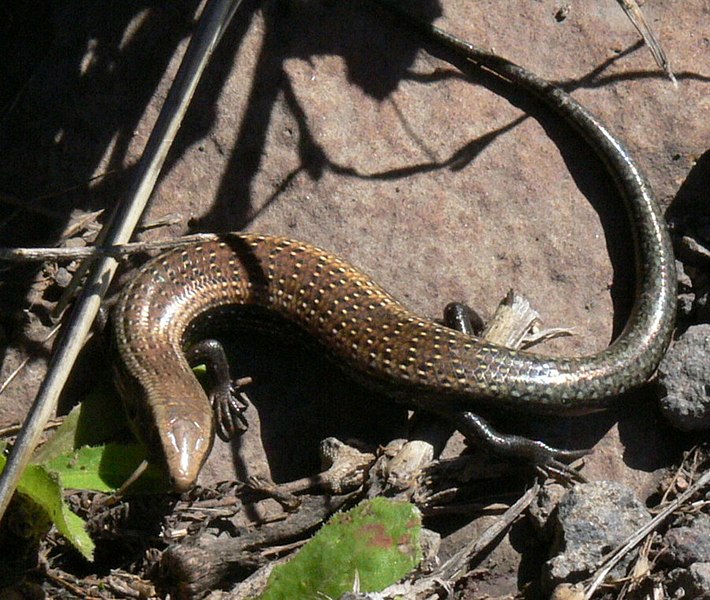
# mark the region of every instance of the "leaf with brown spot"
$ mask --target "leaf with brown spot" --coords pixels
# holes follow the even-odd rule
[[[362,503],[348,512],[336,515],[297,554],[290,562],[274,569],[261,599],[266,600],[288,599],[293,600],[325,597],[336,598],[353,589],[354,582],[358,579],[360,592],[377,592],[396,582],[408,573],[420,562],[422,553],[419,539],[421,531],[421,516],[415,505],[383,498],[376,498]]]

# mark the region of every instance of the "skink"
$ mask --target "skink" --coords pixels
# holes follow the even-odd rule
[[[223,234],[218,241],[174,249],[147,262],[121,293],[113,318],[114,345],[117,352],[116,377],[129,417],[156,460],[166,467],[174,487],[181,490],[192,486],[212,445],[214,427],[210,401],[190,369],[184,351],[209,324],[210,316],[231,307],[256,307],[277,314],[310,335],[350,371],[397,398],[435,412],[460,416],[480,406],[535,412],[577,412],[606,407],[611,398],[646,381],[653,373],[669,342],[675,317],[676,285],[673,254],[663,218],[646,181],[620,142],[594,117],[566,93],[516,65],[425,24],[427,36],[460,57],[482,65],[534,93],[574,127],[603,160],[618,189],[632,227],[636,255],[637,281],[635,302],[625,329],[607,349],[592,355],[570,358],[552,357],[508,349],[446,327],[411,312],[366,275],[337,256],[309,244],[281,237],[251,233]]]

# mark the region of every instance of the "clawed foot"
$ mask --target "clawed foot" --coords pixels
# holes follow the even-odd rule
[[[244,414],[250,403],[248,398],[242,389],[252,381],[249,377],[234,381],[230,381],[215,387],[212,391],[210,398],[215,416],[216,433],[220,439],[226,442],[248,430],[248,423]]]
[[[232,381],[230,377],[229,365],[225,351],[219,340],[205,339],[194,344],[186,350],[186,359],[191,366],[202,364],[206,365],[208,377],[210,381],[209,396],[215,416],[216,434],[224,441],[228,441],[237,435],[242,434],[249,426],[243,414],[251,402],[241,389],[252,382],[251,378],[244,378]]]
[[[463,411],[449,416],[462,433],[468,437],[480,441],[495,454],[507,458],[520,460],[533,464],[551,476],[556,475],[565,479],[578,481],[583,480],[582,476],[574,469],[565,464],[578,459],[587,454],[589,450],[564,450],[552,447],[538,440],[532,440],[518,435],[506,434],[496,431],[487,421],[478,415],[467,411]]]
[[[547,479],[554,479],[564,483],[578,482],[579,483],[587,483],[588,481],[577,469],[556,459],[550,459],[546,464],[536,465],[536,469],[541,475]]]

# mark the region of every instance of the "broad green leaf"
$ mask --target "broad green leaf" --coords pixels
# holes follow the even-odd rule
[[[64,488],[87,489],[110,493],[117,490],[130,477],[145,458],[145,449],[139,444],[110,444],[92,447],[84,447],[53,459],[45,464],[48,470],[57,473]],[[166,492],[166,481],[164,475],[158,468],[150,466],[129,489],[131,493]]]
[[[87,395],[83,402],[75,406],[47,442],[40,446],[33,456],[32,462],[36,464],[43,464],[63,455],[70,455],[75,449],[85,446],[97,446],[105,443],[110,440],[131,439],[122,404],[113,389],[107,385],[100,385]]]
[[[287,564],[274,568],[260,600],[310,600],[316,598],[337,598],[347,591],[352,591],[355,580],[359,578],[359,587],[362,592],[379,591],[396,582],[413,569],[421,560],[420,534],[421,530],[421,515],[413,504],[381,498],[377,498],[362,503],[350,511],[336,515]]]
[[[49,473],[43,466],[30,464],[24,471],[17,488],[18,493],[27,496],[36,504],[43,509],[63,536],[88,560],[93,560],[94,545],[85,529],[85,522],[79,517],[70,511],[62,498],[62,491],[56,477]],[[6,461],[5,456],[0,456],[0,471],[4,468]]]
[[[113,386],[104,382],[91,391],[83,400],[81,404],[81,412],[76,432],[74,448],[99,445],[104,443],[128,440],[133,441],[134,439],[128,423],[122,401]]]

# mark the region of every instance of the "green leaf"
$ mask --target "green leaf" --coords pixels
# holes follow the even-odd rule
[[[55,525],[61,534],[89,561],[93,560],[94,545],[85,529],[85,522],[79,517],[70,511],[62,498],[62,491],[57,479],[42,466],[30,464],[25,470],[18,484],[17,490],[19,494],[26,496],[42,509]],[[6,461],[5,456],[0,456],[0,471],[4,468]]]
[[[413,569],[421,560],[420,534],[421,530],[421,515],[414,505],[384,498],[377,498],[364,502],[348,512],[335,515],[297,554],[291,561],[274,569],[260,600],[337,598],[347,591],[352,591],[354,582],[358,578],[361,592],[379,591],[396,582]]]
[[[25,470],[18,485],[18,494],[30,501],[53,522],[59,531],[87,560],[92,560],[94,545],[85,530],[85,522],[69,510],[61,497],[65,488],[88,489],[110,493],[119,489],[145,458],[145,449],[138,443],[96,445],[111,439],[131,438],[121,401],[109,385],[100,385],[89,393],[83,402],[72,409],[48,441],[35,451],[31,463]],[[131,493],[166,492],[165,475],[156,467],[150,466],[130,488]],[[47,530],[39,525],[43,519],[28,519],[27,528],[39,537]],[[0,455],[0,472],[4,469],[6,458]],[[0,454],[4,451],[4,443],[0,448]]]
[[[76,405],[64,419],[62,423],[54,432],[51,438],[34,451],[32,459],[32,463],[39,464],[49,461],[58,456],[72,451],[75,447],[74,443],[77,425],[78,424],[81,411],[81,405]]]
[[[57,474],[64,488],[87,489],[110,493],[116,491],[135,471],[145,458],[145,451],[142,445],[135,443],[131,444],[110,444],[92,447],[84,447],[53,459],[44,464],[48,470]],[[166,480],[161,470],[151,465],[130,488],[130,493],[166,492]]]
[[[74,448],[85,446],[95,446],[103,443],[127,440],[134,441],[125,413],[123,403],[113,386],[104,381],[90,392],[81,403],[81,412],[75,435]]]
[[[55,431],[52,437],[35,451],[32,461],[35,464],[43,464],[63,455],[68,455],[76,449],[85,446],[96,446],[111,440],[130,438],[128,426],[121,401],[112,388],[107,385],[99,385],[87,395],[83,402],[74,407]]]

